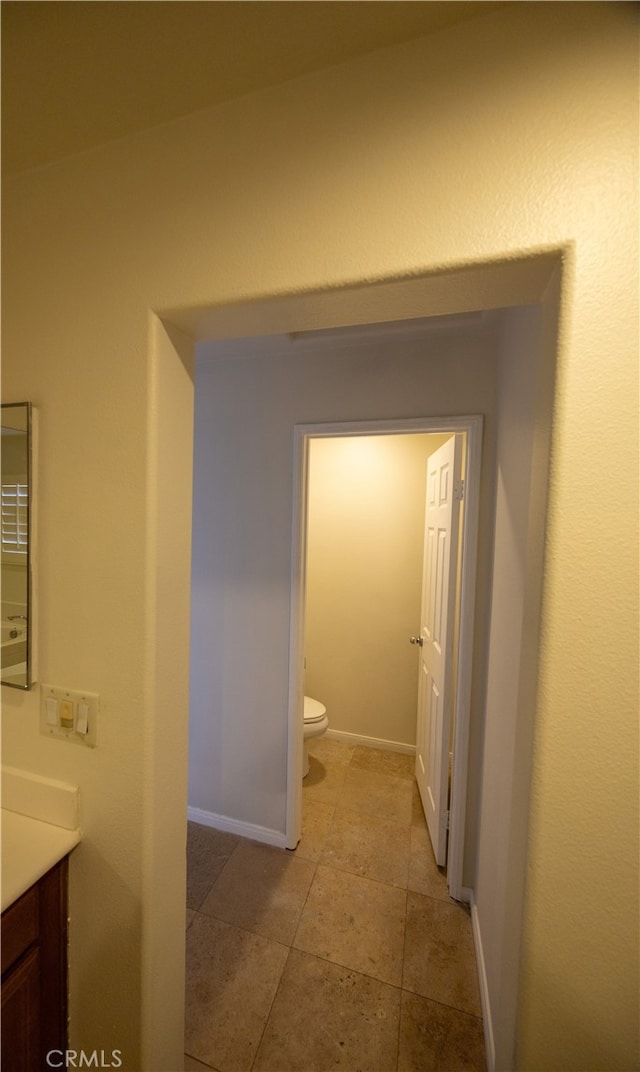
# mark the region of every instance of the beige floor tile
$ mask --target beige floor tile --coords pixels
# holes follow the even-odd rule
[[[481,1013],[479,991],[470,917],[467,911],[455,902],[445,903],[438,899],[409,891],[407,899],[407,913],[402,987],[425,997],[479,1017]]]
[[[400,1037],[397,1072],[486,1072],[474,949],[468,912],[449,898],[445,874],[436,867],[415,779],[407,773],[413,757],[350,745],[323,736],[310,742],[311,772],[303,784],[303,831],[294,854],[189,823],[187,932],[187,1036],[185,1070],[196,1072],[317,1072],[336,1068],[348,1072],[395,1072]]]
[[[198,913],[187,933],[187,972],[185,1034],[185,1050],[190,1057],[203,1062],[222,1072],[246,1072],[251,1068],[288,954],[287,947]]]
[[[236,836],[201,825],[189,821],[187,829],[187,907],[197,910],[225,865],[240,839]]]
[[[411,846],[408,886],[410,890],[450,902],[446,875],[444,870],[437,868],[430,839],[426,826],[412,826],[410,830]]]
[[[320,758],[310,754],[309,759],[309,772],[303,781],[303,810],[307,801],[312,800],[332,805],[336,804],[342,790],[349,767],[347,763]]]
[[[290,946],[314,874],[315,864],[281,849],[243,839],[238,846],[200,908],[200,912]]]
[[[482,1023],[480,1019],[403,990],[399,1043],[398,1072],[486,1072],[485,1050]]]
[[[394,985],[400,986],[402,974],[402,955],[406,902],[405,891],[362,877],[319,864],[300,921],[294,942],[294,947]]]
[[[347,772],[343,787],[338,802],[340,807],[390,820],[396,822],[410,825],[412,812],[412,783],[407,779],[367,770],[360,770],[350,767]]]
[[[303,805],[302,832],[300,840],[295,850],[295,856],[316,862],[321,856],[331,825],[335,809],[334,805],[311,799],[305,799]]]
[[[340,763],[346,765],[350,763],[355,750],[354,746],[348,744],[342,741],[333,739],[325,735],[312,738],[308,741],[308,753],[323,762]]]
[[[411,780],[414,778],[415,756],[407,754],[356,745],[351,763],[351,767],[355,769],[374,771],[396,777],[400,777]]]
[[[407,887],[410,853],[410,827],[373,816],[342,809],[337,807],[321,858],[322,863],[404,889]]]
[[[255,1072],[326,1072],[330,1069],[342,1069],[346,1072],[395,1072],[396,1066],[400,995],[399,989],[369,977],[293,949],[287,963],[253,1068]]]

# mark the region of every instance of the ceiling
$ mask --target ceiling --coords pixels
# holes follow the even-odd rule
[[[4,173],[13,173],[40,166],[134,132],[367,53],[477,17],[501,6],[499,2],[414,0],[290,0],[286,2],[262,0],[139,0],[71,2],[60,0],[2,0],[2,160]]]

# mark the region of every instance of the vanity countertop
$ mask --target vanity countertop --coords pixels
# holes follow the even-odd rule
[[[80,833],[78,829],[69,830],[38,819],[32,818],[3,808],[1,813],[2,829],[2,873],[1,906],[2,911],[14,902],[52,867],[72,850],[80,842]]]

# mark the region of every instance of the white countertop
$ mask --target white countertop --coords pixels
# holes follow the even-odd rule
[[[15,901],[80,842],[79,790],[76,786],[3,764],[1,770],[2,809],[1,814],[1,907],[2,911]]]
[[[1,814],[2,830],[1,863],[2,867],[1,911],[9,906],[80,842],[80,833],[78,829],[67,829],[2,808]]]

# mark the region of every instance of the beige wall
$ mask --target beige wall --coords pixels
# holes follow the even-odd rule
[[[177,1067],[181,1017],[180,976],[162,973],[161,928],[176,935],[182,925],[181,829],[156,830],[165,858],[145,850],[149,823],[144,804],[160,780],[166,806],[182,807],[183,784],[173,785],[173,738],[161,735],[169,721],[186,740],[186,700],[163,709],[143,683],[158,672],[163,686],[173,667],[159,661],[146,566],[148,540],[170,526],[167,516],[146,509],[152,497],[147,457],[157,458],[150,430],[149,310],[190,310],[282,295],[304,304],[305,293],[442,271],[442,289],[460,309],[476,300],[451,270],[490,261],[510,265],[552,247],[565,251],[535,733],[516,1067],[529,1070],[585,1070],[596,1052],[602,1068],[627,1069],[636,1061],[637,795],[637,496],[627,476],[637,463],[637,59],[634,12],[631,4],[512,4],[483,19],[203,113],[13,179],[3,194],[3,389],[6,401],[30,398],[41,411],[40,539],[41,675],[43,680],[101,693],[100,745],[92,754],[37,735],[37,693],[3,695],[3,750],[6,763],[80,784],[85,840],[71,863],[71,1040],[76,1047],[121,1047],[129,1069]],[[615,528],[604,534],[593,521],[596,459],[617,514]],[[158,730],[156,760],[147,763],[149,728]],[[175,629],[188,629],[185,608],[172,617]],[[154,891],[165,883],[162,911],[156,914]],[[284,722],[273,729],[277,748],[285,741]],[[607,445],[609,457],[594,459],[593,444]],[[266,303],[258,334],[270,331]],[[179,545],[188,559],[188,533]]]
[[[431,435],[387,435],[359,438],[311,440],[310,449],[305,648],[306,664],[306,691],[326,704],[332,730],[415,747],[417,696],[417,651],[408,644],[409,636],[419,631],[422,572],[426,459],[447,437]]]

